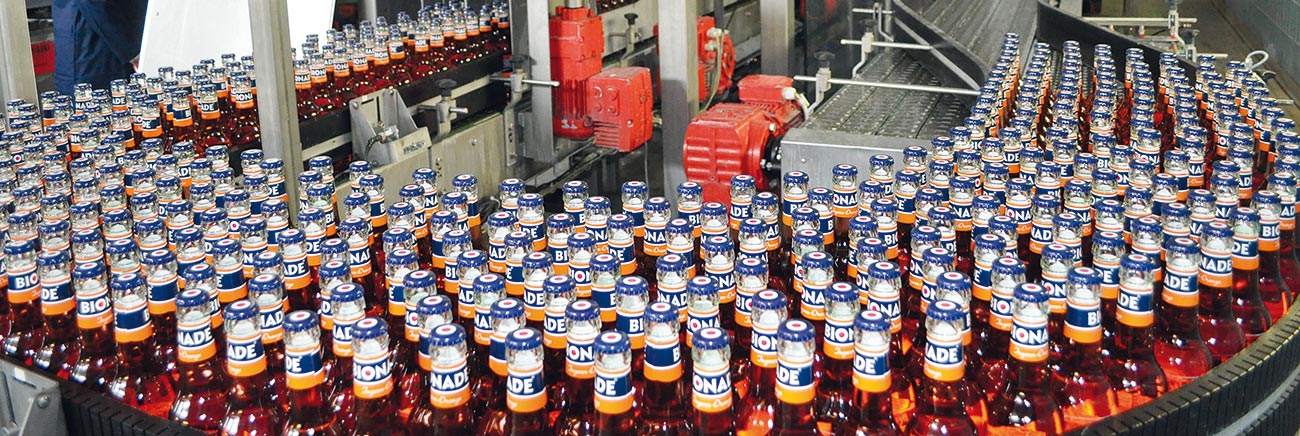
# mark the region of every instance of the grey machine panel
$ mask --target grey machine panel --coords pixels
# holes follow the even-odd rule
[[[812,177],[810,186],[831,186],[830,169],[836,165],[845,163],[855,165],[864,173],[868,167],[869,157],[878,154],[885,154],[894,157],[896,163],[902,163],[902,150],[911,145],[928,146],[930,140],[922,139],[904,138],[816,129],[796,128],[789,131],[781,140],[780,157],[781,171],[804,171]]]

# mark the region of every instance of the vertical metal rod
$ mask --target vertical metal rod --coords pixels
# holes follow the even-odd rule
[[[522,11],[525,19],[524,31],[517,31],[518,27],[512,26],[513,47],[531,58],[532,64],[526,67],[530,78],[542,81],[550,81],[552,71],[551,62],[548,7],[546,2],[530,2],[526,0],[512,0],[510,4],[512,17],[518,17]],[[557,161],[553,132],[553,92],[550,87],[530,87],[531,103],[531,116],[523,124],[529,134],[522,138],[525,145],[523,156],[548,162]]]
[[[698,70],[696,22],[699,9],[698,0],[660,0],[658,5],[661,94],[661,107],[663,150],[664,196],[671,195],[677,184],[686,181],[682,155],[687,126],[699,111],[699,91]]]
[[[361,0],[358,5],[361,10],[360,16],[364,19],[372,22],[372,24],[379,15],[378,12],[378,5],[376,0]]]
[[[289,30],[287,0],[249,0],[249,8],[256,75],[260,91],[257,96],[262,147],[267,158],[283,158],[285,175],[291,182],[285,184],[289,199],[298,199],[296,176],[303,171],[302,147],[297,115],[292,62],[293,58]],[[298,201],[289,201],[290,214],[296,217]]]
[[[21,98],[33,103],[37,103],[37,91],[31,49],[31,44],[25,3],[21,1],[0,1],[0,102]]]
[[[761,50],[760,62],[762,71],[766,74],[781,75],[791,75],[791,60],[794,31],[794,0],[760,0],[760,20],[762,32],[760,36]],[[661,26],[664,21],[661,14]]]

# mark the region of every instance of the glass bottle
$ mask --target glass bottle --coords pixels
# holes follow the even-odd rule
[[[736,433],[736,421],[732,406],[734,401],[730,376],[730,338],[723,329],[710,327],[701,330],[692,337],[691,355],[693,360],[692,385],[693,422],[695,429],[695,434],[703,436],[727,435]]]
[[[1154,353],[1154,316],[1152,304],[1152,296],[1155,262],[1142,254],[1130,254],[1121,259],[1120,282],[1120,303],[1117,314],[1118,325],[1115,335],[1115,346],[1106,362],[1108,375],[1112,385],[1116,387],[1117,404],[1121,410],[1127,410],[1149,402],[1168,390],[1167,378],[1157,362]]]
[[[108,277],[102,263],[95,262],[79,264],[73,269],[72,276],[76,292],[78,339],[81,352],[70,377],[71,380],[100,392],[105,392],[116,370],[117,362],[115,358],[115,342],[112,338],[113,306],[109,293]]]
[[[989,404],[989,432],[1007,431],[1007,427],[1019,427],[1023,431],[1030,431],[1057,435],[1063,431],[1063,417],[1050,392],[1050,379],[1047,362],[1050,354],[1048,327],[1050,293],[1043,287],[1029,282],[1016,286],[1013,307],[1013,331],[1010,348],[1012,380],[1008,383],[1006,391]]]
[[[601,331],[601,322],[598,309],[592,302],[585,300],[577,300],[569,303],[563,313],[565,342],[563,351],[565,372],[560,409],[554,424],[556,434],[593,434],[597,425],[593,420],[595,414],[594,405],[589,399],[594,395],[595,365],[595,356],[594,345]],[[548,311],[548,329],[551,328]],[[548,331],[546,335],[555,335]]]
[[[751,337],[750,364],[745,396],[735,411],[735,425],[739,431],[763,434],[772,431],[777,407],[778,338],[779,328],[788,317],[788,311],[786,297],[778,291],[768,289],[757,293],[752,301],[751,308],[751,318],[753,326]],[[731,400],[729,391],[726,399]],[[700,368],[694,368],[698,374]]]
[[[1067,311],[1064,333],[1068,340],[1061,356],[1061,371],[1053,374],[1052,383],[1056,401],[1060,406],[1065,429],[1071,429],[1088,425],[1117,412],[1116,399],[1103,365],[1101,295],[1102,273],[1096,269],[1087,267],[1076,267],[1071,269],[1067,279]]]
[[[602,436],[618,436],[637,433],[639,423],[633,410],[636,391],[631,382],[631,349],[629,337],[624,333],[615,330],[601,333],[595,342],[595,386],[594,404],[596,411],[595,434]]]
[[[114,277],[109,288],[113,291],[115,331],[117,346],[117,373],[109,384],[109,394],[120,401],[127,403],[157,417],[165,417],[173,406],[173,399],[178,397],[171,379],[163,370],[162,365],[151,357],[153,350],[153,326],[147,310],[147,294],[144,277],[133,272]],[[187,424],[195,427],[215,429],[218,419],[203,425]]]
[[[660,301],[650,304],[645,310],[645,361],[643,366],[645,383],[642,391],[643,407],[641,413],[640,434],[655,435],[683,435],[691,433],[691,424],[686,417],[685,388],[682,378],[679,327],[676,308],[668,303]]]
[[[44,320],[39,311],[40,281],[37,271],[37,255],[35,241],[12,240],[4,245],[5,254],[4,265],[9,284],[8,297],[11,325],[9,334],[5,337],[4,348],[5,353],[22,361],[27,365],[31,365],[44,340],[45,332]],[[14,236],[12,226],[10,236]]]
[[[325,372],[323,364],[322,340],[318,315],[309,310],[299,310],[289,313],[285,318],[284,324],[286,349],[285,364],[287,383],[289,388],[288,403],[288,413],[284,415],[282,431],[285,435],[300,436],[322,434],[328,431],[335,418],[329,411],[327,386],[325,384]]]
[[[927,336],[924,346],[927,347],[924,375],[919,382],[917,395],[916,414],[908,426],[906,434],[974,434],[978,431],[975,424],[967,413],[967,408],[963,401],[964,393],[964,352],[962,344],[963,323],[965,318],[958,304],[947,300],[941,300],[930,305],[926,312],[925,331]]]
[[[1272,323],[1267,307],[1262,300],[1260,285],[1260,259],[1259,255],[1260,215],[1254,208],[1232,208],[1229,221],[1233,234],[1232,248],[1233,280],[1233,311],[1246,336],[1247,345],[1262,336]]]
[[[858,409],[858,414],[850,420],[845,420],[834,423],[830,431],[835,434],[854,434],[858,436],[876,435],[881,436],[897,435],[900,431],[895,419],[891,402],[891,389],[892,376],[890,372],[891,322],[888,316],[878,311],[868,309],[860,312],[854,317],[853,346],[854,353],[853,376],[853,384],[856,393],[854,403]]]
[[[227,341],[225,371],[230,380],[225,401],[227,407],[221,423],[221,431],[227,434],[271,434],[282,429],[280,405],[273,400],[275,390],[266,388],[271,378],[268,372],[268,357],[263,346],[264,330],[261,325],[260,310],[256,304],[247,300],[241,300],[226,306],[223,311],[224,328]],[[261,275],[254,279],[253,283],[261,283],[273,276]]]
[[[1156,304],[1155,355],[1169,381],[1171,391],[1181,387],[1213,368],[1213,360],[1210,351],[1201,337],[1197,311],[1199,302],[1197,282],[1200,260],[1200,251],[1196,243],[1189,238],[1173,238],[1165,241],[1165,265],[1164,286],[1161,293],[1161,299]]]
[[[214,314],[218,305],[204,289],[188,289],[177,297],[177,313],[178,371],[181,377],[177,392],[177,401],[172,410],[173,418],[197,427],[216,430],[226,414],[226,393],[227,385],[225,374],[218,369],[217,335],[213,331]],[[217,317],[224,318],[219,312]]]
[[[80,344],[78,339],[74,313],[75,305],[71,270],[72,258],[67,250],[59,251],[44,251],[37,258],[41,292],[41,309],[45,319],[46,333],[44,344],[34,358],[34,364],[63,379],[68,379],[80,357]]]

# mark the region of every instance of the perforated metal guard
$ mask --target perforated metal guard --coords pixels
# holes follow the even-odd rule
[[[838,86],[804,126],[808,128],[871,135],[910,138],[928,138],[945,133],[953,126],[958,125],[969,109],[958,99],[949,95],[857,86]],[[854,79],[868,81],[941,86],[940,81],[904,50],[888,49],[874,54]]]

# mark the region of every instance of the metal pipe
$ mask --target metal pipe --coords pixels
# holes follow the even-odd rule
[[[556,87],[560,86],[559,81],[530,79],[523,79],[519,82],[526,84],[537,86],[552,87]],[[510,82],[512,78],[504,76],[493,76],[488,79],[495,82]]]
[[[882,88],[913,91],[937,93],[976,96],[980,96],[980,91],[968,89],[921,85],[866,81],[831,78],[827,80],[829,84],[856,86],[861,86]],[[815,82],[817,79],[811,76],[795,75],[792,80],[807,82]]]
[[[1159,26],[1163,27],[1168,25],[1170,21],[1168,17],[1082,17],[1088,22],[1102,26],[1140,26],[1144,25],[1153,26]],[[1196,24],[1199,19],[1192,17],[1178,18],[1177,22],[1180,24]]]
[[[892,15],[894,11],[885,11],[887,10],[876,11],[872,9],[866,8],[852,8],[851,11],[855,13],[873,14],[888,15]]]
[[[884,41],[873,41],[870,45],[873,47],[879,47],[905,49],[921,50],[928,51],[935,49],[930,45],[892,42]],[[846,45],[863,45],[863,40],[845,39],[841,39],[839,43]]]

